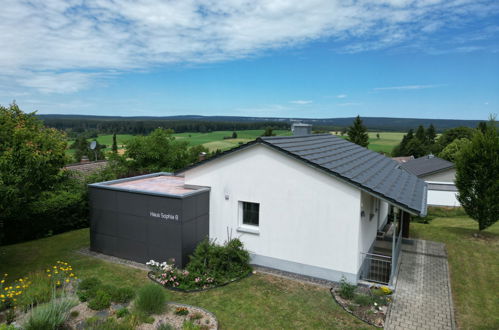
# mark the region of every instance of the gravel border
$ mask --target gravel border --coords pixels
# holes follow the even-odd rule
[[[292,280],[308,284],[311,284],[323,287],[332,288],[330,287],[335,287],[339,284],[336,282],[309,276],[280,270],[268,267],[260,266],[256,265],[252,265],[254,270],[260,273],[267,274]]]
[[[147,271],[149,268],[147,265],[143,264],[133,261],[117,257],[104,254],[92,251],[88,248],[83,248],[76,251],[78,253],[86,256],[93,257],[106,261],[131,267],[134,268]]]

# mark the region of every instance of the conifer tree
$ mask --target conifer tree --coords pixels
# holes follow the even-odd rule
[[[369,139],[366,127],[363,124],[362,120],[361,120],[359,115],[353,120],[353,125],[349,127],[347,134],[348,134],[348,140],[361,146],[366,147],[367,147],[369,143]]]
[[[457,197],[467,214],[472,218],[478,222],[479,230],[485,229],[499,220],[499,133],[494,119],[491,119],[486,128],[484,133],[481,129],[476,131],[470,143],[461,150],[456,161],[456,186],[459,192]]]
[[[116,133],[113,134],[112,150],[113,153],[117,153],[118,152],[118,148],[117,143]]]

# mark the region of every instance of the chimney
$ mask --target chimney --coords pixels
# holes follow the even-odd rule
[[[300,123],[293,123],[291,129],[294,136],[299,136],[308,135],[312,134],[312,125],[308,124]]]

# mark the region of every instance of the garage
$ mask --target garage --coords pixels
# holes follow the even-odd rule
[[[167,173],[156,173],[147,175],[104,182],[89,185],[91,251],[97,252],[143,263],[152,259],[158,261],[165,261],[173,258],[178,267],[183,267],[188,261],[188,257],[194,250],[197,244],[209,235],[209,198],[210,188],[201,186],[185,185],[183,178]]]

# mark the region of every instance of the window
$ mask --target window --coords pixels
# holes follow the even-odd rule
[[[259,203],[243,202],[241,202],[242,206],[242,224],[244,225],[259,226]]]

